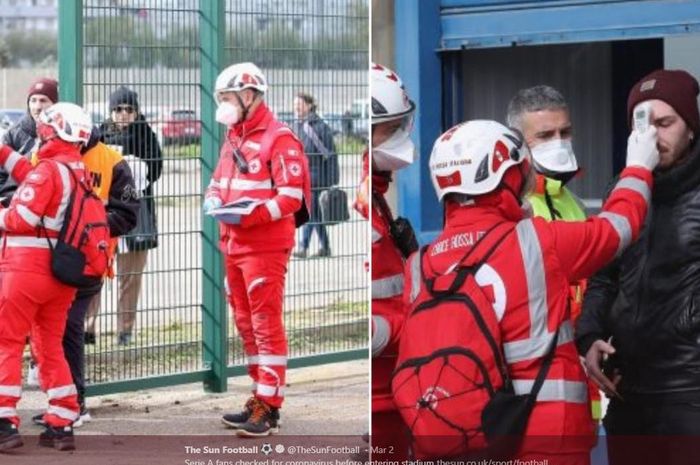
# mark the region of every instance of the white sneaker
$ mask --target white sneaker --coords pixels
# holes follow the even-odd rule
[[[26,385],[30,387],[37,387],[40,385],[39,380],[39,369],[37,364],[30,362],[30,366],[27,372]]]
[[[89,423],[92,419],[90,414],[88,410],[86,408],[85,410],[81,410],[80,415],[77,420],[72,424],[73,428],[78,428],[82,427],[84,423]]]

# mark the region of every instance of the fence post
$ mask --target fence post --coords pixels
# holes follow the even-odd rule
[[[58,61],[60,101],[67,101],[82,105],[83,69],[82,50],[83,29],[82,0],[66,0],[60,2],[59,15]]]
[[[202,323],[204,368],[209,370],[204,382],[204,389],[211,392],[223,392],[227,391],[228,335],[227,305],[222,296],[221,287],[223,282],[221,256],[218,250],[218,231],[216,223],[212,218],[205,215],[203,219],[202,238]],[[221,137],[221,129],[215,120],[214,83],[221,66],[225,39],[224,0],[200,0],[199,6],[200,12],[201,73],[200,90],[202,132],[201,130],[202,167],[201,172],[202,186],[207,186],[217,162]]]

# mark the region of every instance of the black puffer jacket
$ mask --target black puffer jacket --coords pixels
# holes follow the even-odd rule
[[[33,150],[38,145],[38,141],[36,131],[36,123],[30,114],[26,113],[23,117],[12,126],[3,136],[1,143],[10,146],[14,150],[28,158],[30,157]],[[5,197],[4,205],[9,205],[9,201],[16,190],[18,185],[3,168],[0,168],[0,197]]]
[[[621,257],[591,279],[584,300],[582,314],[576,327],[576,342],[580,353],[584,355],[596,339],[606,339],[612,335],[616,353],[612,360],[623,376],[618,388],[624,398],[647,394],[662,395],[681,401],[687,399],[700,400],[700,144],[696,143],[687,161],[660,175],[656,175],[651,208],[640,237]]]
[[[147,187],[140,193],[141,199],[137,227],[124,237],[129,251],[145,250],[157,247],[157,222],[155,204],[153,193],[153,183],[159,179],[162,173],[163,165],[163,158],[161,149],[155,134],[143,116],[139,114],[136,120],[127,126],[124,130],[120,130],[111,120],[107,120],[100,128],[103,142],[110,145],[121,146],[123,155],[133,155],[141,159],[147,165]],[[125,253],[128,250],[120,250]]]

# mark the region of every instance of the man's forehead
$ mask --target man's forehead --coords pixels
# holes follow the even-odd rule
[[[546,129],[552,129],[563,128],[571,126],[571,122],[568,110],[561,108],[556,109],[551,109],[531,111],[526,111],[523,115],[523,126],[530,126],[530,128],[536,131],[540,131]]]
[[[30,98],[30,100],[46,100],[51,101],[49,97],[43,94],[33,94]]]
[[[679,116],[673,107],[664,101],[659,99],[649,100],[651,104],[652,113],[654,118],[662,118],[670,116]]]

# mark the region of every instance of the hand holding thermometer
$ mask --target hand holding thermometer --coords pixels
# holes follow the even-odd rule
[[[633,129],[640,133],[644,133],[648,128],[650,124],[651,118],[651,103],[647,101],[639,104],[633,109]]]

